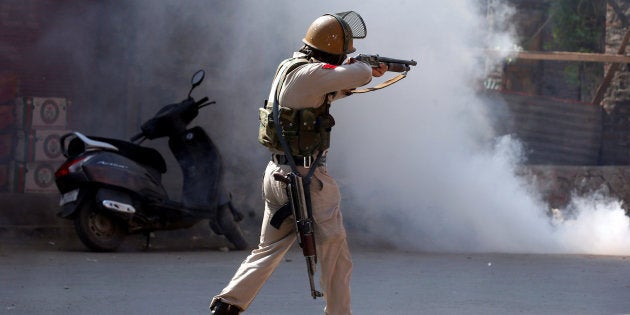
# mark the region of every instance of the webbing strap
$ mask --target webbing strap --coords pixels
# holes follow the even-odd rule
[[[276,76],[273,88],[270,94],[270,99],[273,99],[272,108],[274,123],[277,135],[284,152],[293,171],[298,174],[297,166],[292,156],[290,148],[282,132],[279,119],[279,95],[281,87],[284,83],[285,79],[289,72],[301,65],[308,63],[307,61],[295,58],[292,58],[282,64]]]
[[[406,77],[407,73],[408,72],[403,72],[396,76],[373,87],[367,87],[369,88],[351,90],[350,92],[354,94],[355,93],[365,93],[381,89],[391,85],[401,80]]]
[[[303,64],[301,61],[288,66],[284,65],[280,71],[281,78],[275,78],[279,79],[274,86],[272,93],[274,94],[272,111],[273,115],[274,123],[279,140],[291,167],[293,173],[297,176],[301,176],[294,160],[289,146],[282,132],[279,120],[279,92],[282,85],[283,84],[287,74],[301,64]],[[302,182],[303,188],[307,211],[307,215],[309,219],[313,219],[310,189],[311,179],[317,166],[323,155],[323,151],[320,151],[314,163],[315,167],[310,168],[306,176],[302,178]],[[282,218],[274,216],[272,219],[274,220],[274,227],[280,223],[276,222]],[[286,212],[286,207],[284,211]]]
[[[280,90],[288,74],[299,66],[309,63],[307,60],[300,58],[293,58],[283,62],[276,74],[276,76],[270,96],[270,100],[273,100],[272,110],[274,123],[279,140],[289,164],[294,172],[299,175],[299,171],[291,153],[290,148],[282,132],[279,119],[279,98]],[[310,169],[305,179],[304,183],[306,188],[310,183],[310,179],[322,158],[324,152],[320,150],[313,165],[316,166]],[[330,105],[330,101],[329,99],[331,94],[328,94],[324,100],[324,104],[326,107],[326,111],[328,111]]]

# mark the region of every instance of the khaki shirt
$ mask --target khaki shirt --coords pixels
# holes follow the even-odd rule
[[[347,95],[342,91],[353,89],[369,83],[372,78],[372,74],[370,66],[362,62],[358,62],[336,66],[320,62],[312,62],[307,64],[300,66],[288,74],[282,87],[279,96],[279,102],[282,106],[297,109],[312,107],[318,107],[324,103],[324,99],[328,93],[337,92],[333,100],[345,97]],[[294,57],[304,56],[302,53],[295,52]]]

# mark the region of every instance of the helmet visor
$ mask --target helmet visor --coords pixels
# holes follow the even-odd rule
[[[351,53],[355,51],[352,41],[353,38],[365,38],[367,34],[367,30],[364,22],[361,16],[357,13],[353,11],[348,11],[332,14],[331,15],[335,17],[341,25],[343,29],[344,35],[344,45],[343,49],[346,54]]]
[[[359,39],[365,38],[367,34],[366,26],[362,18],[359,14],[354,11],[347,11],[345,12],[337,13],[333,14],[341,23],[344,27],[344,31],[346,31],[346,35],[350,35],[352,38]]]

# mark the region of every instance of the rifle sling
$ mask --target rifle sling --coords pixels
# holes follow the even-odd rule
[[[351,90],[352,95],[353,94],[358,93],[365,93],[381,89],[391,85],[401,80],[406,77],[407,73],[408,72],[402,72],[396,76],[373,87],[367,87],[369,88]]]
[[[283,134],[279,120],[279,95],[280,87],[284,82],[286,75],[296,67],[296,65],[292,66],[280,73],[283,76],[278,80],[274,86],[274,98],[272,111],[275,128],[278,135],[279,141],[287,158],[292,170],[297,176],[301,176],[297,168],[297,166],[294,160],[289,146]],[[314,163],[312,164],[315,166],[310,168],[308,173],[302,180],[308,217],[312,219],[312,209],[310,195],[310,185],[312,176],[324,153],[320,150]],[[273,220],[280,210],[278,210],[271,219]],[[281,216],[275,219],[280,220]],[[281,208],[280,209],[286,208],[286,205]],[[286,215],[282,220],[286,218]]]

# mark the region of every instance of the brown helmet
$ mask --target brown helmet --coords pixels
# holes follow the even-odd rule
[[[352,11],[333,14],[326,14],[316,19],[307,30],[306,35],[302,41],[306,44],[318,50],[335,55],[342,55],[351,53],[357,50],[353,47],[353,38],[365,38],[366,34],[366,27],[360,15]]]

